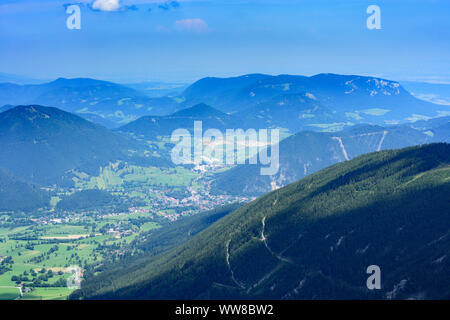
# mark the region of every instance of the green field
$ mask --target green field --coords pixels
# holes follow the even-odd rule
[[[320,131],[325,132],[335,132],[343,130],[346,126],[350,126],[354,125],[354,123],[348,122],[344,123],[325,123],[313,124],[309,124],[309,126],[315,127],[320,129]]]
[[[182,167],[170,168],[143,167],[125,164],[119,169],[118,164],[112,164],[102,168],[99,176],[94,177],[90,177],[79,175],[79,178],[75,180],[77,188],[90,189],[96,188],[101,189],[112,189],[123,186],[124,183],[131,183],[135,185],[160,186],[170,186],[174,187],[179,186],[189,186],[192,181],[197,177],[197,174],[190,171]]]
[[[149,213],[131,213],[100,216],[96,217],[86,215],[72,223],[44,224],[23,226],[10,228],[0,227],[0,252],[3,258],[7,257],[13,261],[5,264],[8,268],[0,272],[0,299],[5,300],[16,299],[20,293],[18,286],[24,284],[22,299],[65,299],[73,290],[66,287],[67,278],[71,275],[69,267],[76,266],[84,268],[85,266],[100,263],[105,257],[109,257],[109,252],[97,249],[112,246],[116,247],[130,243],[139,234],[160,227],[157,222],[149,221]],[[118,229],[127,230],[131,232],[117,238],[114,234],[99,233],[102,228],[109,229],[111,225]]]
[[[19,213],[12,215],[8,213],[0,213],[0,267],[0,299],[16,299],[20,292],[16,287],[22,287],[23,299],[64,299],[73,291],[67,288],[67,280],[73,267],[78,267],[81,271],[80,275],[101,272],[102,266],[115,261],[128,253],[139,254],[138,250],[130,250],[130,243],[140,240],[142,233],[161,227],[168,221],[183,213],[190,214],[196,210],[195,205],[180,203],[180,199],[194,195],[208,197],[203,179],[211,174],[180,167],[161,168],[137,166],[118,161],[102,168],[97,176],[91,176],[82,172],[75,172],[75,187],[65,188],[55,188],[49,191],[51,195],[50,208],[28,214]],[[74,195],[78,195],[86,189],[101,189],[113,197],[111,205],[76,208],[65,207],[61,205]],[[288,131],[284,130],[283,134],[288,135]],[[160,148],[165,147],[162,142]],[[219,203],[224,200],[218,199]]]
[[[68,288],[62,287],[60,288],[36,288],[32,291],[27,293],[24,293],[22,299],[25,300],[66,300],[67,298],[73,290]]]
[[[20,296],[20,292],[18,288],[12,287],[1,287],[0,285],[0,300],[13,300]]]

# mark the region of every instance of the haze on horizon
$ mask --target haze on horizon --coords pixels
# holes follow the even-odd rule
[[[319,73],[334,73],[371,75],[396,80],[414,80],[450,83],[450,20],[448,16],[450,4],[447,0],[421,1],[396,0],[392,1],[279,0],[246,1],[206,0],[165,1],[145,0],[79,0],[72,3],[67,0],[4,0],[0,6],[0,72],[22,75],[33,78],[50,80],[60,77],[89,77],[120,82],[159,81],[191,82],[206,76],[232,76],[253,73],[313,75]],[[82,30],[69,30],[66,26],[66,6],[76,3],[81,7]],[[380,5],[382,30],[366,29],[367,7],[372,4]]]

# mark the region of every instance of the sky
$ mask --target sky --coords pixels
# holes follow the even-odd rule
[[[450,0],[387,0],[383,1],[345,0],[189,0],[166,1],[144,0],[7,0],[0,0],[0,72],[48,80],[60,77],[89,77],[125,83],[146,81],[191,82],[206,76],[226,77],[252,73],[311,75],[319,73],[334,73],[371,75],[396,80],[425,81],[450,84]],[[68,29],[66,22],[70,15],[65,11],[69,5],[79,5],[81,16],[81,29]],[[380,9],[381,29],[367,29],[366,21],[370,15],[366,11],[369,5],[377,5]]]

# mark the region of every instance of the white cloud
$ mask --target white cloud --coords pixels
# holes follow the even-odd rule
[[[156,29],[156,31],[162,33],[167,33],[171,31],[167,28],[163,26],[157,26]]]
[[[119,0],[94,0],[92,7],[94,10],[105,11],[116,11],[120,9],[120,7]]]
[[[208,30],[208,26],[206,22],[199,18],[192,18],[194,19],[189,19],[177,20],[175,23],[175,28],[178,30],[183,30],[193,32],[199,32],[197,33],[209,31]]]

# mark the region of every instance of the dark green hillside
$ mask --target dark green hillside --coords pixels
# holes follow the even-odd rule
[[[131,262],[135,266],[139,265],[135,261],[141,260],[148,264],[149,259],[157,259],[158,255],[182,244],[220,219],[242,206],[239,202],[227,205],[221,206],[217,208],[196,214],[197,215],[182,218],[174,222],[168,223],[162,228],[156,228],[144,233],[129,244],[130,251],[138,252],[140,256],[127,256],[118,261],[108,264],[104,264],[95,270],[102,270],[107,271],[101,277],[108,277],[109,272],[113,272],[119,268],[127,268]],[[98,278],[94,279],[98,284]]]
[[[149,231],[142,242],[138,243],[133,243],[132,246],[144,251],[148,255],[155,255],[159,253],[181,244],[226,215],[242,206],[241,204],[237,203],[223,206],[194,215],[196,216],[185,217],[173,223],[171,223],[165,228],[156,229]]]
[[[384,298],[391,299],[421,298],[450,299],[450,261],[448,255],[450,251],[450,144],[432,144],[416,147],[368,154],[330,167],[262,197],[223,218],[182,245],[162,255],[157,259],[141,260],[83,283],[82,289],[73,294],[73,298],[118,299],[150,299],[253,298],[286,299]],[[366,287],[366,267],[376,264],[381,268],[381,290],[369,291]]]
[[[69,175],[71,170],[77,170],[92,174],[96,174],[100,166],[105,165],[112,161],[128,158],[130,150],[137,150],[141,148],[137,143],[111,132],[105,128],[74,115],[55,108],[38,106],[18,106],[0,114],[0,166],[6,168],[15,175],[27,181],[43,184],[51,184],[61,182],[62,176]]]
[[[42,191],[37,187],[24,182],[10,174],[9,174],[0,168],[0,211],[26,211],[36,209],[47,206],[50,198],[47,192]]]
[[[114,200],[114,198],[111,194],[106,191],[95,189],[86,189],[88,190],[83,190],[64,197],[57,204],[56,209],[63,211],[72,211],[79,210],[96,208],[111,205]]]

